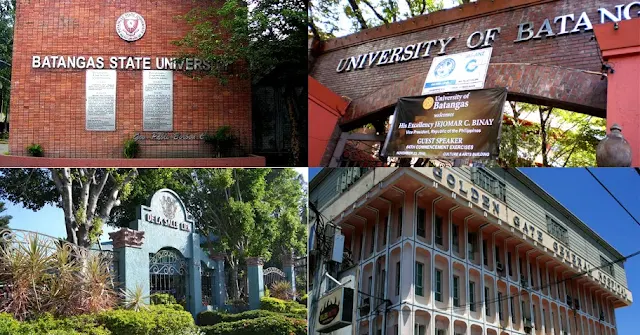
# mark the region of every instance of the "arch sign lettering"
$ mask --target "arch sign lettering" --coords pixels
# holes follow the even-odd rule
[[[340,73],[365,69],[375,67],[408,62],[422,58],[428,58],[434,55],[440,56],[447,54],[447,49],[454,46],[459,37],[450,35],[440,37],[425,41],[418,41],[407,45],[373,51],[345,58],[340,59],[336,68],[336,72]],[[566,35],[583,33],[593,30],[593,23],[588,11],[582,11],[577,13],[567,13],[547,18],[540,22],[530,21],[523,22],[513,27],[517,37],[512,43],[520,43],[535,40],[554,38]],[[628,3],[609,7],[602,7],[597,10],[598,19],[597,23],[618,22],[640,17],[640,0]],[[467,36],[463,36],[463,42],[468,49],[476,49],[490,47],[506,32],[504,27],[494,27],[483,30],[477,30]]]

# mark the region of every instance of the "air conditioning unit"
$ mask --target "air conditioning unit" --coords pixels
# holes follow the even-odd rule
[[[524,329],[526,334],[531,334],[531,332],[533,328],[532,323],[530,318],[525,318],[524,321]]]
[[[528,283],[527,279],[523,276],[521,276],[520,283],[523,288],[527,288],[528,287]]]
[[[504,267],[502,263],[501,262],[497,262],[496,267],[496,268],[498,272],[502,272],[504,271]]]
[[[360,307],[359,306],[360,315],[363,316],[368,315],[370,311],[371,307],[370,303],[370,299],[369,297],[362,299],[362,303]]]

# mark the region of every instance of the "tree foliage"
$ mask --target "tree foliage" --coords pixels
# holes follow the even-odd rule
[[[121,201],[129,196],[131,189],[131,184],[138,174],[136,169],[91,169],[87,168],[77,169],[66,168],[62,169],[0,169],[0,197],[16,204],[20,204],[26,208],[36,211],[48,204],[61,208],[64,212],[65,225],[68,242],[84,247],[88,247],[97,241],[102,232],[103,223],[109,220],[114,207],[119,206]]]
[[[8,113],[10,92],[12,55],[13,51],[13,30],[15,19],[15,0],[0,0],[0,112],[6,116],[8,121]],[[5,129],[0,129],[0,131],[7,130]]]
[[[193,216],[199,231],[208,239],[204,246],[212,251],[224,254],[228,264],[231,278],[229,288],[230,299],[239,299],[241,283],[240,267],[248,257],[258,257],[268,260],[275,256],[290,255],[294,253],[304,253],[306,237],[305,225],[301,222],[300,207],[303,197],[303,192],[295,171],[288,169],[203,169],[194,171],[194,181],[185,199],[190,212]]]
[[[507,116],[507,122],[503,124],[500,147],[501,151],[500,157],[503,164],[512,167],[533,166],[538,157],[544,166],[567,167],[596,166],[595,151],[598,143],[606,135],[606,123],[605,119],[579,113],[541,106],[520,103],[510,102],[513,116]],[[540,123],[529,122],[524,119],[536,114],[541,119]]]
[[[300,87],[306,87],[307,77],[307,16],[305,2],[301,0],[225,0],[191,10],[183,19],[194,28],[182,39],[174,43],[181,47],[183,57],[196,57],[207,61],[212,64],[211,70],[200,74],[216,77],[223,83],[238,77],[251,78],[253,83],[268,82],[282,89],[288,118],[291,124],[291,136],[292,144],[291,165],[298,167],[305,156],[306,130],[305,122],[307,115],[306,101],[302,105],[299,98],[301,94],[306,96],[306,92],[300,92]]]
[[[0,229],[3,228],[7,228],[11,219],[12,219],[12,216],[8,215],[0,215]],[[5,203],[4,202],[0,202],[0,214],[1,214],[6,211]]]
[[[308,28],[310,35],[322,40],[334,37],[336,33],[345,30],[350,33],[354,33],[366,29],[401,21],[414,17],[430,13],[444,9],[446,4],[450,5],[469,3],[469,0],[395,0],[317,0],[311,2],[308,9],[309,15]],[[341,14],[349,20],[350,28],[339,26]]]

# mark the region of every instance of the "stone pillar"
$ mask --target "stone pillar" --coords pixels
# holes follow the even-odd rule
[[[602,56],[606,65],[610,66],[614,71],[607,71],[607,106],[606,110],[607,128],[611,128],[616,124],[620,125],[624,131],[625,138],[631,146],[632,158],[632,166],[640,166],[640,76],[636,75],[640,72],[640,41],[637,36],[640,26],[640,20],[629,20],[620,22],[594,25],[594,32],[599,46],[602,51]]]
[[[263,262],[260,258],[256,257],[252,257],[246,259],[248,270],[248,282],[249,304],[251,310],[260,309],[260,301],[264,294]]]
[[[224,254],[215,253],[211,254],[210,258],[215,262],[214,275],[212,279],[212,291],[215,302],[213,306],[221,309],[225,307],[226,301],[225,275],[224,264],[225,257]]]
[[[203,269],[199,255],[200,241],[199,235],[195,234],[189,234],[190,244],[192,247],[192,257],[188,260],[189,272],[188,281],[189,295],[187,303],[188,308],[194,315],[206,309],[202,303],[202,284],[201,282]]]
[[[296,290],[295,265],[294,260],[292,256],[285,256],[283,260],[282,259],[283,265],[283,269],[282,269],[285,274],[286,281],[291,284],[292,291],[295,295]]]
[[[147,297],[145,302],[149,303],[150,288],[149,275],[149,255],[142,250],[145,232],[123,228],[116,232],[109,233],[109,237],[113,242],[114,253],[118,255],[119,273],[119,279],[121,283],[121,288],[126,291],[135,291],[138,286],[143,288],[143,296]]]

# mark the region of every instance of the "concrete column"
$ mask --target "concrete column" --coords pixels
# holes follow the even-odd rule
[[[566,318],[565,319],[567,328],[566,326],[567,333],[569,334],[569,335],[573,333],[572,331],[571,324],[569,316],[569,310],[567,309],[565,309]]]
[[[249,306],[251,310],[260,309],[260,301],[264,294],[263,260],[256,257],[252,257],[246,259],[248,270],[248,282],[249,302]]]
[[[121,288],[126,291],[135,291],[137,287],[141,287],[143,292],[143,296],[148,297],[144,300],[149,303],[150,288],[149,273],[149,254],[142,249],[144,238],[144,231],[139,231],[126,228],[123,228],[116,232],[109,233],[110,238],[113,242],[114,253],[118,254],[119,276],[121,283]]]
[[[189,235],[191,248],[192,252],[191,251],[192,256],[188,263],[189,269],[189,274],[188,278],[189,286],[189,295],[187,303],[191,312],[196,315],[200,312],[204,310],[204,306],[202,304],[202,284],[201,282],[202,278],[201,274],[202,268],[201,261],[199,257],[199,249],[197,253],[196,250],[200,248],[200,240],[199,235],[193,233]]]
[[[283,273],[284,271],[286,281],[290,284],[293,292],[295,293],[296,291],[295,268],[295,264],[292,255],[289,255],[284,257],[282,261],[283,265]]]
[[[225,274],[224,265],[225,256],[222,254],[211,254],[211,259],[215,261],[214,276],[212,285],[212,289],[215,302],[214,303],[214,307],[223,308],[226,302]]]

